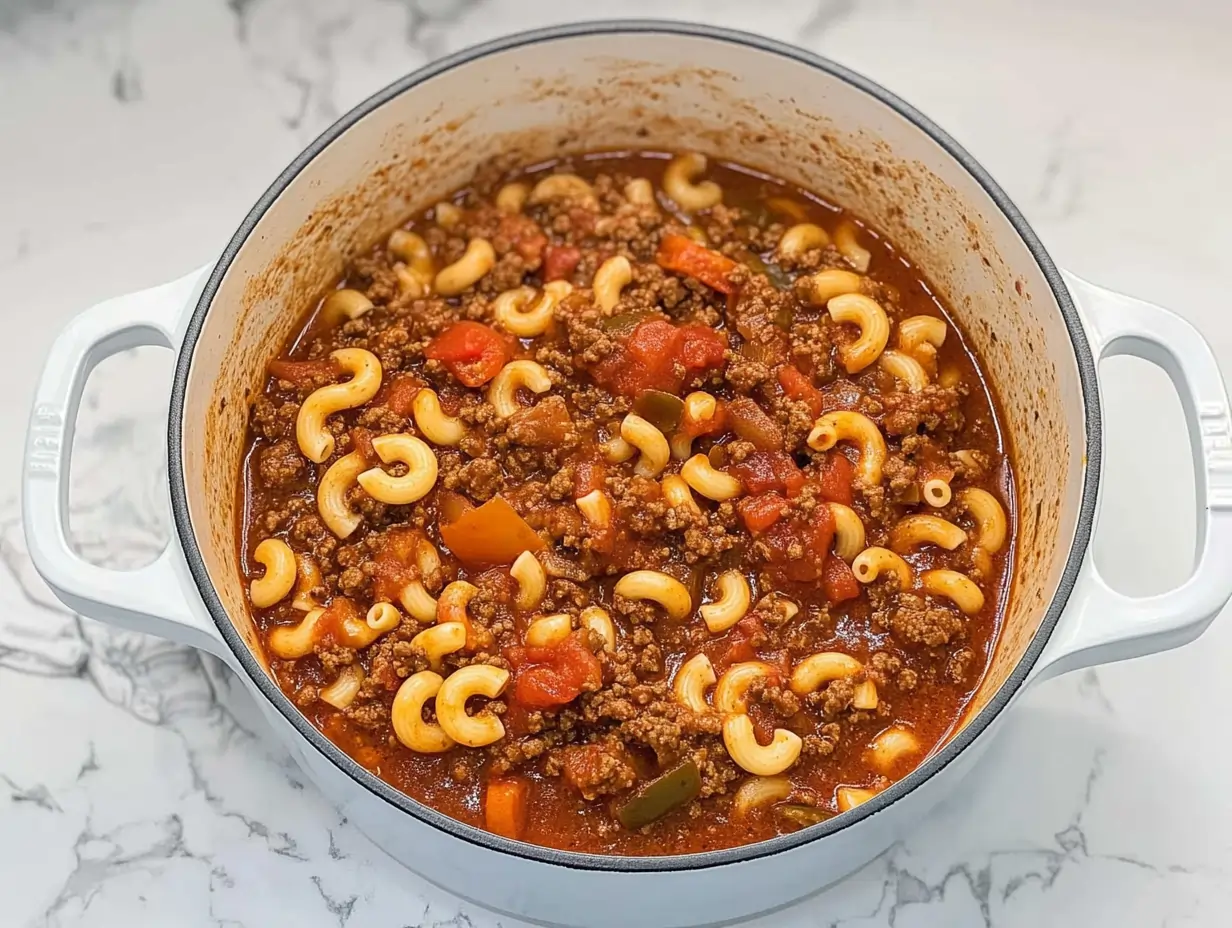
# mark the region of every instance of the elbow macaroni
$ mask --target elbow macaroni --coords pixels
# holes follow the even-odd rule
[[[562,613],[537,618],[528,625],[524,638],[525,644],[530,647],[550,647],[564,641],[572,631],[572,620],[570,615]]]
[[[519,610],[528,611],[538,606],[546,593],[546,574],[542,565],[531,551],[523,551],[515,560],[510,569],[511,575],[518,585],[518,592],[514,603]]]
[[[384,634],[396,628],[401,623],[401,616],[395,606],[388,602],[378,602],[373,605],[366,614],[366,623],[371,630],[379,634]]]
[[[494,302],[494,316],[497,323],[510,333],[521,338],[531,338],[544,334],[553,323],[556,306],[572,291],[572,285],[566,281],[553,281],[545,284],[537,301],[535,289],[524,286],[502,292]]]
[[[659,603],[673,620],[679,621],[687,617],[693,610],[691,597],[687,588],[678,580],[665,573],[649,570],[638,570],[626,574],[617,581],[614,590],[615,594],[629,600],[641,601],[648,600]]]
[[[861,333],[858,339],[852,343],[840,346],[839,353],[840,359],[848,373],[857,373],[870,365],[882,355],[888,341],[890,329],[888,318],[879,303],[860,293],[849,293],[831,298],[826,305],[831,317],[835,322],[855,324]]]
[[[634,473],[638,476],[649,478],[657,477],[663,470],[670,459],[670,450],[667,439],[659,429],[643,418],[633,413],[628,413],[621,422],[621,438],[641,453],[634,467]]]
[[[421,580],[413,580],[406,584],[401,591],[399,597],[401,605],[417,622],[426,624],[435,621],[439,604],[429,593]]]
[[[467,747],[482,747],[501,739],[506,732],[498,716],[486,711],[473,716],[467,714],[466,703],[473,695],[495,699],[504,689],[511,675],[507,670],[484,664],[472,664],[454,671],[440,687],[436,695],[436,712],[439,724],[446,734],[456,742]]]
[[[884,464],[888,454],[885,440],[876,424],[872,420],[860,413],[852,411],[831,411],[817,419],[806,443],[815,451],[828,451],[841,441],[850,441],[859,448],[860,456],[858,472],[865,486],[876,486],[881,483]]]
[[[292,627],[282,626],[274,628],[269,632],[267,640],[269,648],[276,657],[285,660],[293,660],[306,656],[312,652],[323,631],[319,626],[326,609],[318,607],[306,613],[300,623]]]
[[[352,534],[362,521],[362,516],[351,508],[346,498],[348,492],[356,483],[358,478],[367,468],[367,462],[361,452],[356,450],[340,458],[329,467],[319,481],[317,497],[318,511],[327,528],[342,540]]]
[[[862,663],[849,655],[839,652],[821,652],[809,656],[797,664],[790,678],[790,688],[797,696],[804,696],[835,680],[849,678],[862,672],[864,668]]]
[[[445,656],[460,651],[466,646],[467,630],[463,622],[449,621],[429,627],[415,635],[411,640],[411,645],[422,650],[427,658],[432,669],[440,670]]]
[[[829,502],[828,507],[835,525],[834,551],[837,556],[849,563],[865,548],[865,529],[862,521],[854,510],[844,504]]]
[[[919,740],[913,732],[901,726],[895,725],[879,733],[872,742],[868,753],[869,759],[873,765],[884,773],[890,773],[900,759],[916,754],[922,749]]]
[[[617,643],[615,626],[608,612],[599,606],[589,606],[582,610],[579,619],[580,626],[598,634],[603,640],[603,649],[611,654],[615,652]]]
[[[837,249],[850,264],[862,274],[868,271],[871,260],[871,252],[862,247],[859,243],[855,224],[849,220],[843,220],[836,229],[834,235],[834,242]]]
[[[722,188],[716,183],[710,180],[695,183],[693,179],[706,171],[707,159],[702,153],[688,152],[675,157],[665,169],[662,183],[665,193],[681,208],[690,212],[704,210],[719,204],[722,200]]]
[[[805,222],[791,226],[782,236],[777,247],[777,252],[780,257],[793,258],[798,258],[808,251],[814,249],[823,248],[830,244],[830,237],[826,231],[816,224]]]
[[[808,277],[808,295],[810,302],[816,305],[825,305],[833,298],[849,294],[859,294],[862,288],[863,278],[853,272],[840,269],[826,269]]]
[[[592,528],[599,529],[604,529],[610,526],[612,517],[612,508],[610,500],[602,490],[594,490],[575,501],[577,507]]]
[[[683,508],[692,514],[700,514],[701,510],[693,495],[686,481],[680,475],[672,474],[663,477],[661,481],[661,490],[664,498],[668,505],[674,508]]]
[[[898,325],[898,346],[901,351],[924,364],[935,361],[937,351],[944,343],[947,333],[947,325],[943,319],[926,315],[916,315],[901,320]]]
[[[929,383],[928,375],[923,366],[912,356],[903,352],[892,350],[885,350],[878,359],[879,366],[906,385],[908,392],[917,393],[925,389]]]
[[[412,675],[401,684],[391,707],[391,723],[396,737],[403,746],[418,753],[441,753],[453,748],[454,742],[439,724],[426,722],[422,716],[426,701],[436,698],[444,681],[440,675],[432,671],[425,670]]]
[[[372,399],[380,388],[383,374],[379,359],[371,352],[357,347],[335,350],[330,356],[345,372],[351,374],[351,379],[343,383],[325,386],[316,390],[305,399],[298,412],[296,424],[296,439],[301,453],[313,463],[322,463],[334,453],[335,439],[324,423],[331,414],[362,405]]]
[[[373,302],[363,293],[354,289],[335,290],[324,299],[318,319],[326,326],[336,326],[344,320],[357,319],[374,308]]]
[[[457,227],[463,218],[463,212],[458,206],[448,201],[441,201],[434,206],[434,218],[436,225],[445,230],[451,230]]]
[[[940,478],[931,478],[924,481],[922,488],[923,497],[928,504],[936,508],[944,507],[950,503],[952,496],[952,491],[948,481]]]
[[[746,615],[751,603],[751,589],[745,577],[738,570],[727,570],[716,579],[717,597],[715,601],[701,606],[699,611],[711,634],[718,634],[730,628]]]
[[[293,608],[302,611],[309,611],[319,606],[313,595],[313,591],[323,586],[323,578],[314,558],[310,554],[303,553],[296,556],[297,578],[294,597],[291,604]]]
[[[516,395],[518,388],[525,388],[536,394],[543,394],[551,389],[552,383],[547,370],[536,362],[528,360],[515,360],[505,364],[490,383],[487,396],[488,401],[502,418],[508,418],[520,409]]]
[[[714,706],[722,715],[743,714],[748,711],[746,692],[754,681],[773,679],[776,672],[773,667],[763,661],[747,661],[733,664],[719,677],[714,696]]]
[[[597,306],[605,315],[610,314],[620,300],[621,292],[632,280],[632,268],[628,259],[620,254],[607,259],[596,271],[591,285]]]
[[[621,437],[617,435],[602,444],[600,448],[604,458],[608,463],[617,464],[630,460],[638,452],[635,448]]]
[[[802,747],[802,739],[794,733],[782,728],[776,728],[770,745],[764,746],[758,743],[751,720],[747,714],[730,715],[723,721],[723,739],[728,752],[734,762],[747,772],[759,776],[773,776],[781,773],[791,767],[799,757]]]
[[[561,173],[546,177],[536,183],[529,196],[529,203],[535,205],[558,199],[573,199],[592,204],[596,202],[595,192],[589,183],[575,174]]]
[[[530,189],[525,183],[515,182],[506,184],[500,188],[495,197],[495,204],[498,210],[507,214],[520,214],[530,194]]]
[[[250,587],[250,599],[253,606],[260,609],[272,606],[289,594],[295,584],[297,576],[297,567],[295,555],[285,541],[269,537],[257,545],[253,555],[254,559],[265,568],[264,575],[260,578],[252,581]]]
[[[900,590],[909,590],[913,585],[913,573],[911,568],[903,558],[886,548],[873,546],[866,549],[856,557],[851,566],[854,574],[859,581],[866,584],[872,583],[885,573],[892,573],[897,577]]]
[[[451,447],[458,445],[464,436],[464,427],[460,419],[446,415],[441,406],[438,395],[431,388],[422,388],[415,395],[412,402],[412,413],[417,427],[429,441],[438,446]]]
[[[967,534],[957,525],[937,516],[926,514],[913,514],[902,518],[890,532],[890,549],[900,554],[905,553],[923,544],[930,544],[952,551],[967,540]]]
[[[985,490],[973,487],[961,490],[958,497],[958,503],[974,518],[977,528],[976,545],[992,554],[997,553],[1005,544],[1008,528],[1005,510],[994,495]]]
[[[682,477],[691,488],[706,498],[720,502],[732,499],[742,493],[742,486],[737,478],[713,468],[707,456],[703,454],[696,454],[683,464],[680,472]]]
[[[704,654],[699,653],[682,664],[678,670],[673,681],[673,694],[677,702],[696,714],[703,715],[708,714],[711,710],[705,699],[705,691],[716,682],[716,676],[710,659]]]
[[[434,282],[434,288],[439,295],[446,297],[457,296],[476,284],[495,266],[496,260],[495,252],[490,242],[482,238],[473,238],[469,242],[463,256],[453,263],[441,269],[436,275]]]
[[[392,505],[408,505],[426,496],[436,484],[438,473],[438,462],[435,454],[422,440],[407,434],[381,435],[372,439],[372,446],[381,461],[387,464],[400,463],[406,466],[408,472],[401,476],[393,476],[378,466],[358,474],[357,481],[364,491],[380,502]]]
[[[850,811],[875,797],[879,792],[873,789],[842,786],[837,788],[835,796],[839,813]]]
[[[985,598],[979,587],[964,574],[948,569],[934,569],[922,572],[920,579],[920,587],[924,592],[934,596],[948,599],[956,605],[964,614],[971,615],[978,613],[984,606]]]
[[[334,682],[327,687],[322,688],[318,694],[320,699],[338,710],[344,710],[350,706],[358,694],[365,677],[362,667],[356,664],[352,664],[342,669]]]
[[[693,391],[685,398],[681,424],[688,422],[697,425],[708,422],[713,419],[718,412],[718,403],[715,397],[703,391]],[[694,437],[683,427],[672,436],[669,444],[673,458],[682,461],[686,460],[691,456]]]
[[[656,207],[657,205],[653,186],[647,178],[634,178],[625,185],[624,194],[627,201],[633,205]]]

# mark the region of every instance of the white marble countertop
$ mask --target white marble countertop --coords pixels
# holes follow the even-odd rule
[[[18,347],[0,367],[0,435],[13,453],[0,457],[0,797],[0,921],[7,925],[492,926],[497,919],[426,884],[384,856],[322,799],[267,737],[248,695],[212,660],[141,636],[113,631],[66,612],[37,580],[23,547],[18,499],[19,449],[34,379],[51,338],[72,314],[102,298],[170,278],[213,257],[263,188],[303,145],[360,98],[433,57],[501,33],[569,18],[667,14],[755,30],[820,51],[882,82],[930,114],[982,160],[1027,214],[1059,262],[1100,282],[1165,303],[1201,326],[1232,373],[1232,325],[1224,279],[1231,247],[1232,8],[1204,0],[1043,0],[724,2],[489,0],[6,0],[0,7],[0,316]],[[1225,615],[1196,645],[1168,654],[1073,675],[1042,685],[1021,702],[979,771],[914,834],[836,888],[757,924],[813,926],[1226,926],[1232,904],[1232,750],[1218,737],[1232,693],[1232,631]],[[1178,403],[1158,371],[1132,362],[1107,364],[1108,492],[1096,553],[1110,580],[1135,594],[1164,590],[1186,575],[1192,550],[1192,490],[1188,470]],[[76,538],[88,556],[116,566],[148,561],[168,535],[161,481],[169,355],[150,350],[108,361],[88,387],[72,495]],[[1159,443],[1143,449],[1139,422],[1161,423]]]

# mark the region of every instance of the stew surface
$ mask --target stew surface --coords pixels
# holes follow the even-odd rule
[[[278,683],[319,729],[367,769],[422,802],[473,825],[540,845],[595,853],[678,854],[747,844],[842,813],[911,771],[952,732],[985,671],[1008,594],[1014,546],[1013,479],[992,394],[961,334],[920,273],[887,240],[808,192],[736,165],[658,152],[599,153],[527,168],[485,165],[468,188],[414,218],[379,248],[354,260],[344,281],[307,312],[253,403],[241,479],[239,560]]]

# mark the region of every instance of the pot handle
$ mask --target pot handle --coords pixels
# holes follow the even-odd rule
[[[1065,280],[1082,313],[1098,359],[1129,354],[1155,363],[1167,373],[1178,392],[1184,412],[1194,461],[1197,514],[1197,544],[1194,573],[1180,586],[1167,592],[1145,597],[1129,597],[1112,589],[1101,576],[1090,552],[1067,608],[1035,671],[1039,679],[1082,667],[1141,656],[1186,644],[1201,635],[1232,594],[1232,424],[1227,391],[1211,348],[1192,325],[1164,308],[1096,286],[1067,272]]]
[[[205,267],[167,284],[102,302],[75,317],[53,343],[37,388],[27,434],[23,480],[23,518],[26,541],[35,568],[62,602],[74,611],[108,623],[201,648],[229,660],[231,654],[213,624],[195,615],[185,600],[184,589],[175,569],[179,550],[173,539],[152,563],[132,571],[107,569],[84,560],[72,547],[68,533],[68,501],[73,437],[84,385],[93,368],[105,358],[135,346],[156,345],[176,350],[181,340],[180,322],[201,292],[210,267]]]

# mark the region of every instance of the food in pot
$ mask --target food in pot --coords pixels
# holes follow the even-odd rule
[[[241,499],[240,563],[275,677],[310,720],[360,764],[421,802],[504,837],[595,854],[676,854],[745,844],[850,812],[911,771],[956,727],[988,663],[1007,595],[1014,546],[1013,479],[992,390],[945,309],[907,258],[855,218],[791,185],[696,154],[600,153],[522,171],[482,168],[470,187],[414,218],[350,266],[343,282],[306,313],[253,403]]]

